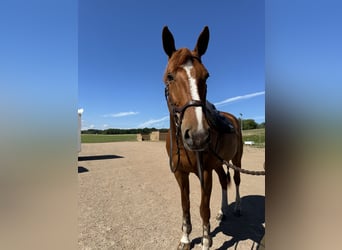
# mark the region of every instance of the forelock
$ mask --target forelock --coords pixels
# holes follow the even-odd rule
[[[182,48],[173,53],[173,54],[168,63],[168,70],[169,72],[173,72],[175,71],[189,60],[192,60],[193,56],[190,50],[186,48]]]

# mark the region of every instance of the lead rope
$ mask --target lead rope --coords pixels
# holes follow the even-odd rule
[[[253,171],[240,168],[236,166],[231,163],[228,162],[221,157],[210,147],[209,146],[210,151],[222,162],[222,164],[226,165],[228,169],[231,168],[236,171],[246,174],[253,175],[265,175],[265,171]]]

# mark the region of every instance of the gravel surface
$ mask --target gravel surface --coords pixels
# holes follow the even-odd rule
[[[78,249],[176,249],[181,236],[181,227],[182,217],[180,193],[176,180],[170,171],[164,142],[144,142],[125,142],[82,144],[82,150],[79,154],[78,169],[79,191],[79,226]],[[221,192],[217,175],[213,173],[213,188],[211,200],[211,227],[213,239],[213,249],[259,249],[263,249],[265,228],[265,177],[241,175],[240,193],[242,198],[242,217],[235,217],[231,212],[224,221],[220,223],[215,218],[221,203]],[[201,249],[200,240],[202,230],[199,212],[200,192],[200,183],[195,175],[190,175],[190,187],[192,230],[191,237],[193,249]],[[245,146],[241,167],[252,170],[262,170],[265,159],[265,153],[264,149]],[[228,192],[229,207],[232,212],[235,198],[235,187],[233,182]],[[261,247],[257,246],[262,239]]]

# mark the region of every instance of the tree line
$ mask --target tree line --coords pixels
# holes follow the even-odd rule
[[[153,128],[144,128],[128,129],[124,129],[110,128],[108,129],[102,130],[98,129],[94,129],[82,130],[81,133],[84,134],[103,134],[107,135],[114,134],[149,134],[152,132],[156,131],[163,132],[167,132],[168,128],[159,129]],[[261,128],[265,128],[265,122],[263,122],[259,124],[253,119],[246,119],[242,120],[242,129],[245,130]],[[241,122],[240,117],[239,120]]]
[[[164,129],[148,128],[127,129],[120,129],[114,128],[110,128],[108,129],[102,130],[98,129],[94,129],[82,130],[81,133],[84,134],[103,134],[107,135],[114,134],[149,134],[152,132],[157,131],[164,132],[168,131],[168,129]]]
[[[265,122],[260,123],[260,124],[254,121],[256,120],[252,119],[243,119],[242,122],[242,130],[248,130],[252,129],[265,128]],[[241,123],[241,119],[239,118],[240,123]]]

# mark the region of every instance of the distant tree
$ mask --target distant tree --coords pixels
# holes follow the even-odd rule
[[[263,123],[258,124],[257,128],[265,128],[265,122],[261,122]]]
[[[103,134],[116,134],[116,129],[107,129],[103,131]]]
[[[150,133],[150,129],[146,127],[142,129],[141,133],[144,134],[149,134]]]
[[[243,130],[256,129],[258,125],[255,121],[254,119],[244,119],[242,123],[243,126]]]
[[[102,134],[102,130],[96,129],[87,129],[89,130],[84,130],[80,133],[85,134]]]
[[[94,129],[82,130],[81,133],[84,134],[103,134],[107,135],[118,134],[139,134],[137,133],[145,134],[149,134],[154,131],[166,132],[169,130],[165,128],[161,129],[154,128],[150,128],[144,127],[146,128],[139,128],[127,129],[109,128],[104,130]]]

